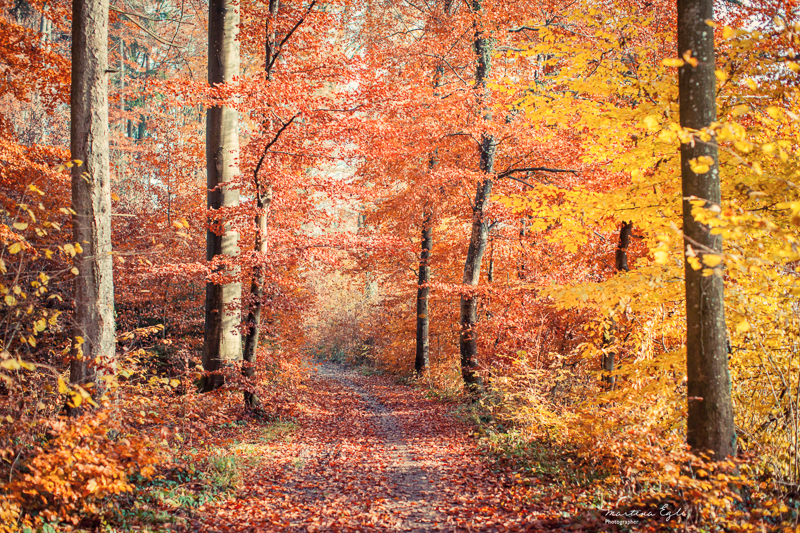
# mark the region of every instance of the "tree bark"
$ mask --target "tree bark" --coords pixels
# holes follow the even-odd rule
[[[713,452],[716,459],[721,460],[736,453],[736,443],[731,396],[731,385],[727,360],[722,274],[703,276],[702,271],[693,269],[686,254],[685,277],[687,324],[687,353],[688,401],[687,442],[697,452]],[[690,53],[697,62],[695,67],[688,61],[679,70],[680,123],[683,128],[693,131],[709,127],[716,118],[714,30],[705,22],[713,19],[713,0],[678,0],[678,55]],[[692,207],[689,198],[703,199],[707,207],[720,206],[721,198],[717,146],[713,136],[708,142],[695,136],[692,142],[681,144],[681,164],[683,203],[683,227],[687,249],[691,246],[700,261],[708,254],[722,254],[722,238],[712,234],[709,227],[696,221],[691,213]],[[689,161],[703,155],[714,160],[707,173],[696,174],[691,168]]]
[[[415,372],[422,373],[430,366],[429,351],[429,329],[430,259],[430,253],[432,246],[432,214],[430,210],[426,209],[423,216],[423,222],[420,259],[419,266],[417,300],[416,347]]]
[[[75,313],[74,336],[83,338],[82,344],[76,344],[70,368],[70,382],[85,385],[97,379],[99,369],[113,367],[115,360],[115,336],[111,220],[111,203],[109,157],[108,92],[108,0],[73,0],[71,98],[71,158],[83,163],[72,167],[73,240],[81,246],[83,252],[76,255],[75,264],[79,271],[75,279]]]
[[[247,317],[245,322],[248,328],[244,343],[243,362],[243,374],[245,378],[254,378],[260,332],[261,311],[263,306],[265,271],[263,264],[257,263],[253,271],[250,290],[250,300]],[[271,184],[267,184],[266,190],[262,192],[258,174],[260,167],[260,162],[254,172],[254,184],[256,191],[256,199],[260,214],[255,218],[256,234],[254,249],[261,259],[265,258],[268,248],[267,234],[268,212],[271,204],[273,192]],[[273,60],[276,49],[276,19],[280,5],[279,0],[269,0],[269,14],[265,28],[265,69],[267,81],[272,79]],[[251,408],[257,407],[259,403],[257,395],[250,391],[244,391],[244,404]],[[267,156],[265,152],[261,161]]]
[[[612,374],[615,368],[615,352],[608,348],[614,341],[614,336],[616,329],[616,322],[612,316],[610,319],[610,323],[603,333],[603,343],[606,351],[603,357],[602,366],[604,373],[603,379],[609,389],[613,389],[615,385],[615,378]],[[630,241],[633,226],[632,222],[623,222],[620,230],[619,241],[615,256],[615,267],[617,271],[629,271],[627,252]]]
[[[429,339],[430,327],[429,307],[430,289],[430,254],[432,247],[432,232],[433,214],[430,204],[426,204],[423,213],[423,223],[418,280],[417,303],[416,344],[415,371],[422,374],[430,365],[430,343]],[[438,90],[441,86],[444,72],[444,64],[440,61],[435,70],[433,79],[434,95],[438,96]],[[445,0],[443,4],[443,16],[449,16],[452,8],[452,0]],[[435,169],[438,157],[436,151],[431,157],[429,166],[431,171]]]
[[[244,344],[243,361],[244,359],[243,374],[246,378],[252,378],[255,374],[255,368],[260,332],[261,311],[263,306],[265,275],[265,267],[258,262],[254,268],[250,292],[250,303],[247,317],[245,322],[248,328]],[[255,219],[257,230],[255,241],[255,250],[263,259],[268,251],[267,229],[269,208],[272,200],[272,187],[268,186],[264,194],[257,190],[257,205],[261,213]],[[256,408],[259,402],[257,396],[249,391],[245,391],[244,396],[245,405]]]
[[[269,0],[269,14],[265,26],[265,70],[268,81],[272,77],[273,60],[277,53],[277,39],[275,26],[277,25],[276,17],[280,6],[280,0]]]
[[[238,205],[239,191],[229,185],[238,173],[239,140],[238,135],[238,113],[233,107],[218,105],[208,109],[206,118],[207,206],[211,211]],[[238,333],[240,318],[241,283],[237,282],[221,283],[206,282],[205,322],[203,362],[204,369],[209,372],[219,371],[227,362],[241,359],[241,339]],[[239,46],[237,38],[239,20],[238,3],[233,0],[210,0],[209,15],[208,82],[212,85],[232,83],[234,77],[239,75]],[[219,215],[211,214],[209,222],[206,259],[210,261],[221,255],[232,257],[238,255],[238,234]],[[221,375],[213,374],[203,381],[202,389],[208,391],[219,387],[225,382]],[[213,225],[221,226],[221,234],[215,233]],[[235,274],[230,270],[225,274]]]
[[[460,303],[460,337],[459,341],[462,375],[468,389],[474,392],[480,391],[484,387],[479,371],[476,329],[477,322],[477,297],[473,289],[478,286],[482,261],[488,243],[488,225],[485,219],[485,211],[490,199],[493,184],[492,179],[496,150],[496,142],[492,133],[484,132],[481,139],[479,168],[485,178],[478,184],[473,207],[471,233],[462,280],[464,291]],[[487,79],[490,73],[493,48],[492,39],[486,35],[478,20],[475,27],[474,49],[477,59],[475,85],[480,99],[485,105],[488,95]],[[482,0],[474,0],[471,7],[478,17],[482,10]],[[491,120],[491,112],[487,105],[484,109],[484,120]]]

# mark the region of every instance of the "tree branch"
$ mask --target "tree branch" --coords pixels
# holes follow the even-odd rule
[[[182,50],[186,50],[186,48],[179,46],[160,37],[156,34],[143,26],[133,18],[129,18],[127,19],[157,41],[165,45]],[[137,15],[130,13],[122,12],[114,8],[109,8],[111,9],[125,15]]]
[[[300,19],[275,48],[277,50],[265,70],[268,77],[271,72],[272,68],[282,51],[284,45],[305,20],[305,19],[310,13],[317,2],[317,0],[312,0],[305,13]]]
[[[272,140],[268,143],[266,145],[254,171],[254,181],[256,188],[256,193],[260,199],[261,191],[258,175],[269,149],[276,143],[281,135],[293,122],[299,115],[299,113],[295,115],[280,128]]]
[[[545,167],[530,167],[526,168],[510,169],[498,174],[495,179],[509,178],[512,174],[516,173],[529,172],[540,172],[563,173],[571,173],[576,175],[579,174],[579,171],[571,169],[560,169]]]

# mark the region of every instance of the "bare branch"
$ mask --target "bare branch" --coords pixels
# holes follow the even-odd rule
[[[312,0],[307,9],[305,14],[298,21],[276,47],[276,51],[269,64],[267,65],[265,70],[268,76],[281,53],[284,45],[305,20],[305,19],[310,13],[317,2],[317,0]]]
[[[256,188],[256,193],[260,198],[261,194],[261,190],[258,175],[269,149],[276,143],[281,135],[294,121],[299,115],[299,113],[295,115],[280,128],[271,141],[267,143],[255,169],[254,170],[254,181]]]
[[[576,175],[579,174],[579,170],[567,169],[560,169],[544,167],[530,167],[526,168],[510,169],[498,174],[496,177],[498,179],[509,178],[512,174],[516,173],[529,172],[539,172],[562,173],[571,173]]]

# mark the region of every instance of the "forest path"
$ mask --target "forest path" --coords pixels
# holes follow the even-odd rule
[[[375,376],[366,377],[333,363],[319,363],[298,404],[300,428],[287,439],[271,443],[257,468],[245,473],[243,487],[236,498],[208,506],[187,525],[194,531],[239,531],[246,532],[287,531],[414,531],[539,531],[542,524],[537,524],[508,476],[493,474],[475,449],[468,427],[449,414],[451,407],[422,398],[422,392]]]

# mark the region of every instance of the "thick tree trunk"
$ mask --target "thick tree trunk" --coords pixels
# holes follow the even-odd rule
[[[430,253],[432,246],[432,213],[427,208],[423,216],[423,223],[418,280],[417,303],[416,346],[415,371],[422,374],[430,365],[429,352],[429,330],[430,260]]]
[[[250,303],[247,317],[245,322],[248,328],[244,344],[243,361],[244,359],[243,375],[248,378],[252,378],[255,374],[255,368],[260,332],[260,324],[264,293],[265,269],[263,265],[258,264],[254,267],[250,293]],[[269,208],[272,200],[272,189],[269,185],[265,193],[258,193],[257,204],[262,213],[256,217],[257,231],[255,241],[255,250],[263,259],[266,255],[268,249],[267,230]],[[250,407],[256,407],[259,402],[257,397],[253,392],[245,391],[244,396],[245,404]]]
[[[604,373],[603,379],[609,388],[613,389],[615,385],[615,377],[611,375],[615,368],[615,352],[607,347],[613,343],[616,326],[616,322],[612,316],[609,326],[603,333],[603,342],[606,352],[603,358],[602,365]],[[620,230],[619,241],[615,256],[615,267],[617,271],[629,271],[627,255],[627,251],[630,241],[633,226],[632,222],[623,222]]]
[[[461,298],[460,307],[460,337],[459,341],[462,375],[466,385],[471,391],[479,391],[483,385],[479,370],[476,329],[477,321],[477,297],[474,290],[478,285],[483,256],[488,243],[488,225],[485,219],[485,211],[491,195],[496,149],[496,142],[492,134],[484,133],[481,140],[479,168],[485,177],[477,186],[473,209],[471,235],[462,280],[465,291]],[[475,30],[474,48],[477,58],[475,84],[480,97],[485,102],[488,96],[487,80],[490,73],[493,50],[493,42],[477,22]],[[482,10],[481,0],[473,0],[472,11],[479,14]],[[487,106],[484,110],[484,118],[491,121],[491,112]]]
[[[77,254],[75,262],[79,272],[75,279],[75,317],[74,336],[83,338],[83,343],[73,350],[73,359],[70,369],[70,382],[83,385],[96,380],[99,368],[113,368],[115,357],[114,293],[111,248],[111,204],[109,156],[108,91],[108,0],[73,0],[71,99],[71,156],[73,160],[80,160],[83,164],[72,167],[73,240],[81,245],[83,253]]]
[[[206,152],[207,166],[207,204],[210,211],[238,205],[239,197],[238,189],[228,186],[238,173],[239,142],[238,137],[238,112],[229,106],[215,106],[207,110]],[[205,329],[203,364],[205,370],[211,372],[219,371],[226,362],[241,359],[241,339],[238,333],[240,317],[241,284],[237,282],[220,284],[208,282],[206,286]],[[209,7],[208,81],[212,85],[231,83],[239,73],[239,48],[237,37],[239,18],[238,3],[233,0],[211,0]],[[229,223],[212,215],[208,223],[212,226],[207,232],[207,260],[211,261],[219,255],[234,256],[238,254],[238,234],[232,230]],[[202,389],[208,391],[223,385],[223,376],[213,375],[204,380]],[[217,231],[222,231],[219,235],[213,231],[215,224]]]
[[[722,275],[703,276],[702,271],[693,269],[686,254],[685,273],[687,324],[687,353],[688,401],[687,442],[694,451],[712,451],[719,460],[736,453],[736,442],[727,357]],[[713,19],[713,0],[678,0],[678,53],[681,58],[688,51],[697,62],[695,67],[688,62],[679,69],[680,117],[681,126],[691,131],[706,128],[716,119],[714,30],[705,22]],[[691,213],[692,206],[688,198],[703,199],[707,206],[720,206],[721,198],[717,146],[714,140],[704,141],[696,136],[692,142],[681,144],[681,164],[685,245],[692,248],[702,262],[705,255],[722,253],[721,236],[711,234],[709,226],[696,222]],[[691,169],[690,160],[704,156],[714,161],[706,173],[697,174]]]

